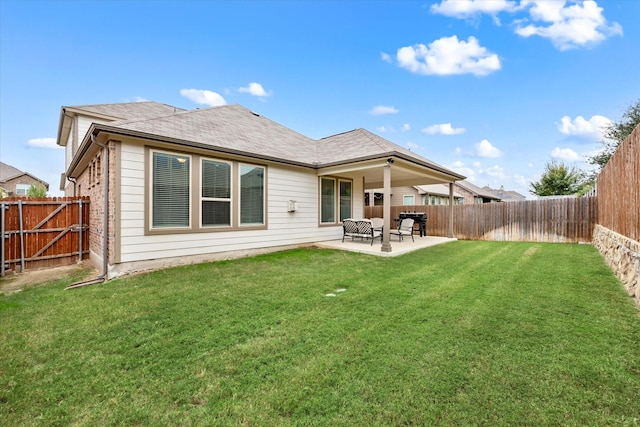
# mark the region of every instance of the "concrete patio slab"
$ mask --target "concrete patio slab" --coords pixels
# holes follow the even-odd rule
[[[392,236],[391,241],[392,252],[382,252],[380,239],[376,239],[372,246],[370,240],[345,238],[344,242],[341,240],[335,240],[316,243],[315,246],[324,248],[337,249],[363,253],[385,257],[396,256],[424,248],[458,240],[454,238],[450,238],[434,236],[426,236],[424,237],[414,236],[415,242],[405,237],[402,241],[398,241],[397,236]]]

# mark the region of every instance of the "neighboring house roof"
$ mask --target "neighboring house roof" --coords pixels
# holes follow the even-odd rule
[[[466,190],[470,192],[475,196],[496,200],[501,200],[499,197],[491,192],[477,186],[466,180],[462,180],[464,181],[459,181],[455,182],[455,184]]]
[[[48,190],[49,184],[45,181],[36,177],[30,173],[24,172],[12,166],[2,162],[0,162],[0,184],[3,184],[9,181],[13,180],[22,176],[27,176],[33,179],[42,183]]]
[[[517,191],[506,190],[502,187],[499,189],[494,189],[488,186],[484,186],[483,189],[492,192],[495,196],[500,198],[503,201],[521,201],[526,200],[526,196],[516,192]]]
[[[449,186],[444,184],[432,184],[428,185],[424,185],[414,186],[420,195],[426,194],[431,195],[449,196]],[[460,193],[456,192],[454,188],[454,197],[464,197]]]
[[[0,162],[0,182],[5,182],[16,177],[24,174],[25,173],[16,168],[12,166],[2,162]]]

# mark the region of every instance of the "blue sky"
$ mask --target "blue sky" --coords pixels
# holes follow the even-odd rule
[[[579,1],[489,0],[417,1],[252,1],[28,1],[0,0],[0,160],[49,181],[52,195],[58,195],[59,178],[64,168],[64,151],[54,146],[61,106],[126,102],[151,100],[188,109],[238,103],[310,137],[318,138],[362,127],[464,175],[476,185],[515,190],[530,197],[529,182],[538,180],[546,162],[556,159],[583,168],[585,158],[599,149],[600,126],[617,119],[640,95],[640,0]]]

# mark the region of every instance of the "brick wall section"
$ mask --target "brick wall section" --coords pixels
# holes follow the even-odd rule
[[[474,194],[467,190],[459,186],[456,186],[455,191],[457,192],[464,197],[464,204],[475,204],[475,198]]]
[[[108,176],[109,182],[109,244],[109,253],[108,257],[111,264],[114,259],[115,253],[114,249],[115,237],[114,231],[115,219],[115,182],[116,178],[115,157],[115,146],[116,142],[111,141],[109,144],[109,173],[107,177],[105,174],[104,149],[99,151],[91,160],[90,166],[83,171],[76,181],[76,195],[81,196],[89,196],[91,200],[90,219],[90,237],[89,248],[92,254],[92,262],[96,263],[96,257],[103,257],[104,223],[104,181]],[[103,265],[96,265],[97,268],[101,269]]]

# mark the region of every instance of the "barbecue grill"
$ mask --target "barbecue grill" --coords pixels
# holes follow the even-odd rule
[[[418,226],[416,231],[419,231],[420,237],[426,236],[426,227],[427,215],[426,213],[412,212],[401,212],[398,220],[401,221],[402,219],[409,218],[414,220],[414,226]]]

